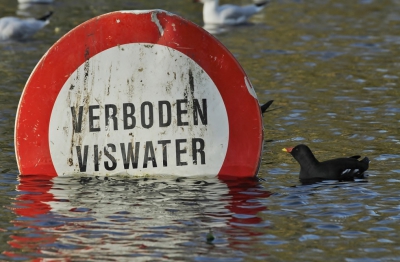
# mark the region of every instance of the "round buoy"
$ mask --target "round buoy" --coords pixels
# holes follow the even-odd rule
[[[200,27],[180,17],[161,10],[145,11],[122,11],[110,13],[96,17],[74,28],[53,45],[38,63],[27,82],[21,98],[16,118],[15,141],[17,160],[21,174],[40,175],[52,177],[75,174],[87,174],[99,176],[120,174],[125,175],[156,175],[169,174],[182,176],[207,175],[249,177],[257,175],[262,147],[263,134],[261,114],[255,92],[244,71],[231,53],[216,39]]]

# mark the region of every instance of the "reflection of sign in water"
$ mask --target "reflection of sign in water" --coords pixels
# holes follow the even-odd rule
[[[22,174],[37,174],[51,176],[81,173],[98,175],[123,174],[133,175],[154,174],[171,174],[184,176],[201,175],[227,175],[241,177],[250,177],[257,174],[260,159],[263,135],[260,111],[255,92],[246,75],[232,54],[216,39],[201,28],[179,17],[160,10],[116,12],[100,16],[86,22],[74,29],[58,41],[39,62],[28,81],[21,99],[17,115],[15,140],[18,165]]]
[[[8,252],[3,255],[36,259],[55,257],[73,260],[90,261],[93,257],[105,259],[115,259],[117,250],[119,260],[129,259],[149,261],[161,256],[179,260],[202,256],[205,249],[209,257],[230,258],[237,257],[237,250],[243,250],[243,246],[249,244],[249,240],[260,241],[254,235],[265,235],[265,229],[269,225],[268,220],[259,213],[266,209],[265,200],[271,194],[256,179],[235,179],[227,182],[210,176],[204,179],[190,178],[163,177],[156,179],[108,179],[91,177],[81,180],[71,177],[58,177],[50,181],[33,179],[34,176],[20,176],[20,183],[16,189],[22,191],[15,201],[13,212],[17,216],[14,220],[14,233],[7,242],[15,253]],[[207,249],[206,236],[210,228],[215,232],[217,248]],[[188,256],[187,251],[193,251]],[[193,246],[200,247],[193,250]]]

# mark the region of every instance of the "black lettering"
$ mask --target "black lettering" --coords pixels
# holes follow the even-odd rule
[[[193,74],[191,69],[189,69],[189,83],[190,91],[193,97],[194,91],[194,79]]]
[[[206,164],[205,163],[205,151],[204,153],[205,144],[204,140],[200,138],[193,138],[192,141],[192,150],[193,164],[196,165],[197,165],[198,161],[197,159],[199,153],[200,154],[201,162],[202,165]],[[199,147],[197,147],[197,143],[199,143]]]
[[[83,110],[83,106],[80,106],[79,108],[78,119],[76,115],[75,107],[71,107],[72,118],[73,122],[72,125],[73,123],[74,132],[76,133],[80,133],[82,129],[82,124]]]
[[[176,147],[176,162],[177,166],[182,166],[187,165],[187,162],[182,162],[181,159],[181,154],[185,153],[187,152],[186,147],[182,149],[181,150],[180,145],[181,143],[185,143],[188,141],[185,139],[176,139],[175,143]]]
[[[178,99],[177,102],[177,125],[180,126],[188,126],[188,122],[183,122],[182,119],[182,115],[187,114],[187,109],[183,109],[182,106],[182,104],[185,104],[187,107],[187,99]]]
[[[96,127],[94,126],[94,122],[95,120],[99,120],[100,117],[96,115],[95,117],[94,112],[95,109],[99,109],[101,107],[98,105],[90,105],[89,108],[89,131],[92,132],[98,132],[100,131],[100,127]]]
[[[145,150],[143,166],[143,168],[147,168],[147,165],[148,161],[152,161],[152,163],[153,167],[157,167],[157,165],[155,157],[155,152],[153,146],[152,141],[147,141],[146,143]],[[150,152],[150,157],[149,155]]]
[[[118,130],[118,124],[116,114],[117,116],[117,106],[112,104],[106,104],[105,107],[105,123],[106,127],[109,126],[110,119],[114,120],[113,121],[113,128],[114,130]],[[110,108],[112,112],[111,114],[110,112]]]
[[[99,156],[98,145],[94,145],[94,167],[95,171],[99,171]]]
[[[142,127],[147,128],[151,128],[153,125],[154,121],[153,110],[153,106],[151,102],[147,101],[146,101],[142,103],[141,108],[141,121]],[[148,108],[149,114],[148,116],[149,122],[150,123],[146,124],[146,118],[145,109],[146,105]]]
[[[200,115],[200,119],[203,125],[207,125],[208,121],[207,116],[207,101],[206,99],[202,99],[203,109],[201,109],[198,99],[194,99],[193,102],[193,111],[194,125],[198,125],[198,118]]]
[[[129,169],[130,162],[132,162],[132,167],[133,169],[137,169],[138,165],[138,161],[139,153],[140,142],[136,142],[135,145],[135,153],[133,153],[132,143],[128,143],[128,152],[126,152],[124,143],[120,143],[120,144],[122,155],[124,166],[125,169]]]
[[[85,145],[84,147],[83,160],[82,157],[81,146],[76,146],[77,155],[79,164],[80,172],[86,172],[87,165],[88,149],[88,145]]]
[[[171,142],[171,140],[161,140],[157,142],[159,143],[157,144],[161,144],[163,149],[162,151],[163,157],[163,165],[164,167],[168,166],[167,159],[167,144],[170,144]]]
[[[135,111],[135,107],[134,104],[130,103],[123,103],[123,114],[124,130],[126,130],[133,129],[136,125],[136,119],[134,116]],[[128,123],[128,119],[130,119],[131,124]],[[130,111],[128,113],[128,109],[129,107]]]
[[[169,101],[160,101],[158,102],[159,114],[159,126],[162,127],[167,127],[171,124],[172,118],[171,109],[171,105]],[[164,123],[164,104],[166,107],[166,113],[165,111],[166,116],[166,120]]]
[[[109,164],[109,161],[104,161],[104,166],[106,170],[110,171],[115,170],[115,169],[117,165],[116,159],[109,153],[108,148],[112,148],[111,149],[112,152],[116,152],[116,146],[113,144],[109,143],[108,145],[107,143],[107,147],[104,147],[104,155],[107,156],[112,163],[111,167]]]

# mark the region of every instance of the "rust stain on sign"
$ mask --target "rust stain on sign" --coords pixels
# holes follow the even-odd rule
[[[52,144],[51,151],[65,161],[56,162],[56,167],[69,173],[88,173],[103,174],[126,173],[131,174],[168,173],[173,174],[217,172],[223,162],[228,140],[228,122],[223,102],[217,89],[210,78],[194,61],[175,50],[163,46],[142,44],[129,44],[110,49],[97,56],[87,59],[83,65],[74,72],[65,85],[66,100],[61,99],[57,100],[52,118],[50,132]],[[71,143],[65,144],[61,135]],[[85,49],[85,57],[89,55],[89,49]],[[215,150],[222,152],[215,158]],[[52,131],[62,128],[63,132]],[[199,164],[204,169],[198,169]],[[63,152],[70,152],[66,156]]]

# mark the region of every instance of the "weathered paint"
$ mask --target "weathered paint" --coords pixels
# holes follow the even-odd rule
[[[58,174],[87,173],[96,175],[107,174],[174,174],[183,176],[188,175],[218,174],[225,158],[229,137],[228,119],[223,100],[217,88],[209,76],[191,59],[179,51],[162,45],[136,43],[122,45],[105,50],[90,59],[73,73],[64,84],[56,100],[52,111],[49,128],[50,151],[53,163]],[[132,150],[132,158],[127,157],[129,146]],[[103,153],[109,152],[110,157]]]
[[[18,165],[22,174],[40,174],[50,176],[75,173],[85,173],[103,175],[123,173],[133,175],[168,173],[187,176],[203,174],[208,175],[227,175],[241,177],[253,176],[257,173],[262,143],[262,125],[259,107],[254,91],[243,70],[230,52],[211,35],[198,26],[175,15],[159,10],[137,12],[131,11],[109,13],[92,19],[74,29],[63,37],[45,54],[32,73],[23,92],[17,114],[15,140]],[[129,148],[134,152],[139,152],[138,165],[134,168],[131,161],[130,168],[125,168]],[[163,148],[175,153],[164,155]]]

